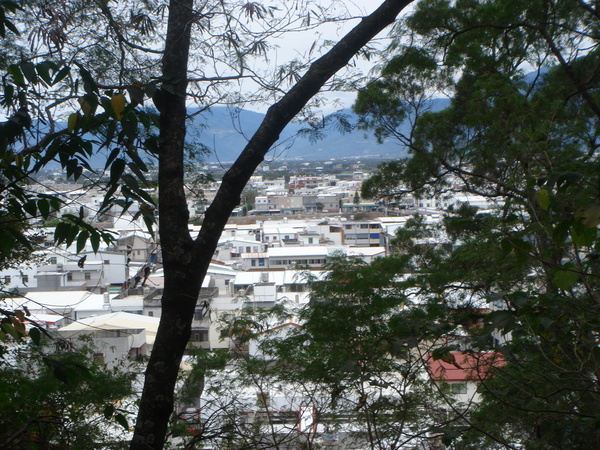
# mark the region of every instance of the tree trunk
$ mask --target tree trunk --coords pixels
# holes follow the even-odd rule
[[[153,350],[145,374],[145,381],[131,449],[163,449],[169,420],[173,407],[175,386],[180,362],[189,339],[194,312],[201,285],[221,234],[233,209],[239,204],[242,191],[251,176],[284,128],[319,90],[336,71],[345,66],[365,44],[395,20],[396,16],[413,0],[387,0],[374,12],[365,18],[325,55],[313,63],[305,74],[282,99],[270,107],[261,125],[231,168],[226,173],[216,197],[206,212],[201,231],[194,241],[188,231],[188,214],[183,185],[183,160],[185,129],[185,95],[191,24],[193,20],[193,0],[171,0],[165,52],[163,59],[163,76],[173,88],[160,90],[160,134],[161,140],[159,162],[159,231],[163,258],[165,279],[161,318]]]

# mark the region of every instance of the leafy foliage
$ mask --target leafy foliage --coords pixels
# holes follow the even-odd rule
[[[0,402],[3,412],[0,422],[0,440],[3,448],[95,448],[109,444],[114,438],[127,429],[127,412],[123,408],[122,400],[131,395],[131,377],[118,370],[110,371],[98,364],[91,362],[93,347],[86,343],[79,351],[74,348],[53,349],[54,343],[45,339],[45,345],[23,345],[2,355],[0,390]]]
[[[494,377],[481,383],[482,406],[467,416],[470,430],[462,435],[462,446],[522,445],[528,448],[593,448],[597,443],[597,415],[592,405],[597,402],[598,339],[598,229],[599,167],[598,50],[597,7],[583,2],[451,2],[434,0],[421,2],[407,23],[420,49],[395,47],[400,56],[394,57],[380,79],[360,94],[356,109],[365,115],[365,124],[384,137],[398,137],[412,152],[410,159],[388,163],[363,187],[364,196],[396,198],[408,195],[448,202],[459,192],[486,199],[489,209],[483,211],[459,204],[448,210],[440,231],[426,227],[402,230],[396,243],[415,263],[413,279],[425,301],[424,310],[439,313],[434,320],[466,330],[461,346],[476,351],[493,350],[502,352],[508,364],[494,369]],[[451,106],[441,111],[419,111],[406,95],[402,82],[414,79],[415,53],[424,54],[437,65],[428,65],[452,94]],[[418,240],[426,232],[444,235],[450,245],[424,249]],[[410,115],[416,119],[410,135],[397,136],[397,123]],[[429,74],[419,88],[425,93],[429,85]],[[534,74],[524,73],[533,66]],[[378,110],[382,116],[368,114]]]
[[[442,328],[451,333],[449,326],[431,321],[431,314],[421,309],[412,309],[412,286],[402,278],[410,263],[408,256],[381,258],[368,265],[358,258],[347,258],[339,256],[328,265],[326,278],[311,280],[311,302],[297,311],[297,316],[291,316],[273,310],[241,316],[228,323],[227,334],[237,336],[241,344],[248,342],[253,350],[239,357],[234,370],[247,388],[273,398],[271,405],[260,409],[266,420],[257,431],[262,438],[283,439],[286,434],[279,428],[272,429],[267,426],[273,420],[278,421],[287,410],[278,411],[283,405],[296,412],[302,404],[315,407],[315,423],[328,433],[344,435],[342,445],[375,448],[403,448],[436,439],[430,432],[456,423],[460,416],[449,414],[440,408],[444,399],[429,382],[426,369],[429,352],[434,349]],[[287,420],[287,431],[297,429],[299,423]],[[315,434],[304,438],[314,443]]]

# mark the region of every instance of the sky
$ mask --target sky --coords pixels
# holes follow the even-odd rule
[[[337,42],[355,26],[359,23],[360,19],[356,18],[346,21],[321,25],[317,29],[302,33],[283,34],[280,39],[276,41],[277,49],[269,53],[269,61],[278,64],[283,64],[294,59],[305,61],[309,58],[310,49],[316,41],[322,42],[326,40]],[[339,0],[316,0],[315,3],[325,4],[336,3],[341,15],[341,9],[347,8],[350,14],[357,17],[368,15],[381,5],[384,0],[359,0],[355,2]],[[329,92],[321,95],[327,101],[321,108],[323,113],[329,113],[342,108],[350,108],[356,96],[356,92]],[[377,60],[367,61],[361,58],[354,61],[356,65],[352,70],[368,75],[377,66]],[[391,28],[388,28],[371,43],[381,51],[390,43],[386,37]],[[265,112],[270,104],[247,105],[246,108],[258,112]],[[328,12],[335,16],[336,11],[329,9]],[[313,51],[312,56],[323,54]]]

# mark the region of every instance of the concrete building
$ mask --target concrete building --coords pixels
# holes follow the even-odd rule
[[[69,340],[77,346],[77,338],[84,335],[91,338],[96,348],[94,359],[105,363],[110,367],[117,365],[120,361],[131,360],[139,356],[148,356],[152,349],[158,327],[159,319],[142,315],[123,312],[116,312],[83,319],[58,329],[58,334],[63,338]]]

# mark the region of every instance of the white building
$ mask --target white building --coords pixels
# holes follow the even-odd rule
[[[121,360],[133,359],[139,356],[146,356],[151,353],[158,327],[159,319],[151,317],[123,312],[116,312],[83,319],[58,329],[59,336],[72,341],[77,346],[77,337],[83,335],[91,337],[96,348],[95,359],[105,363],[111,368]]]
[[[92,316],[104,314],[110,311],[110,300],[116,295],[107,293],[101,294],[95,294],[88,291],[83,291],[45,291],[28,292],[22,297],[9,298],[5,300],[6,307],[11,310],[22,309],[30,312],[33,314],[54,314],[63,316],[67,322],[79,320]]]

